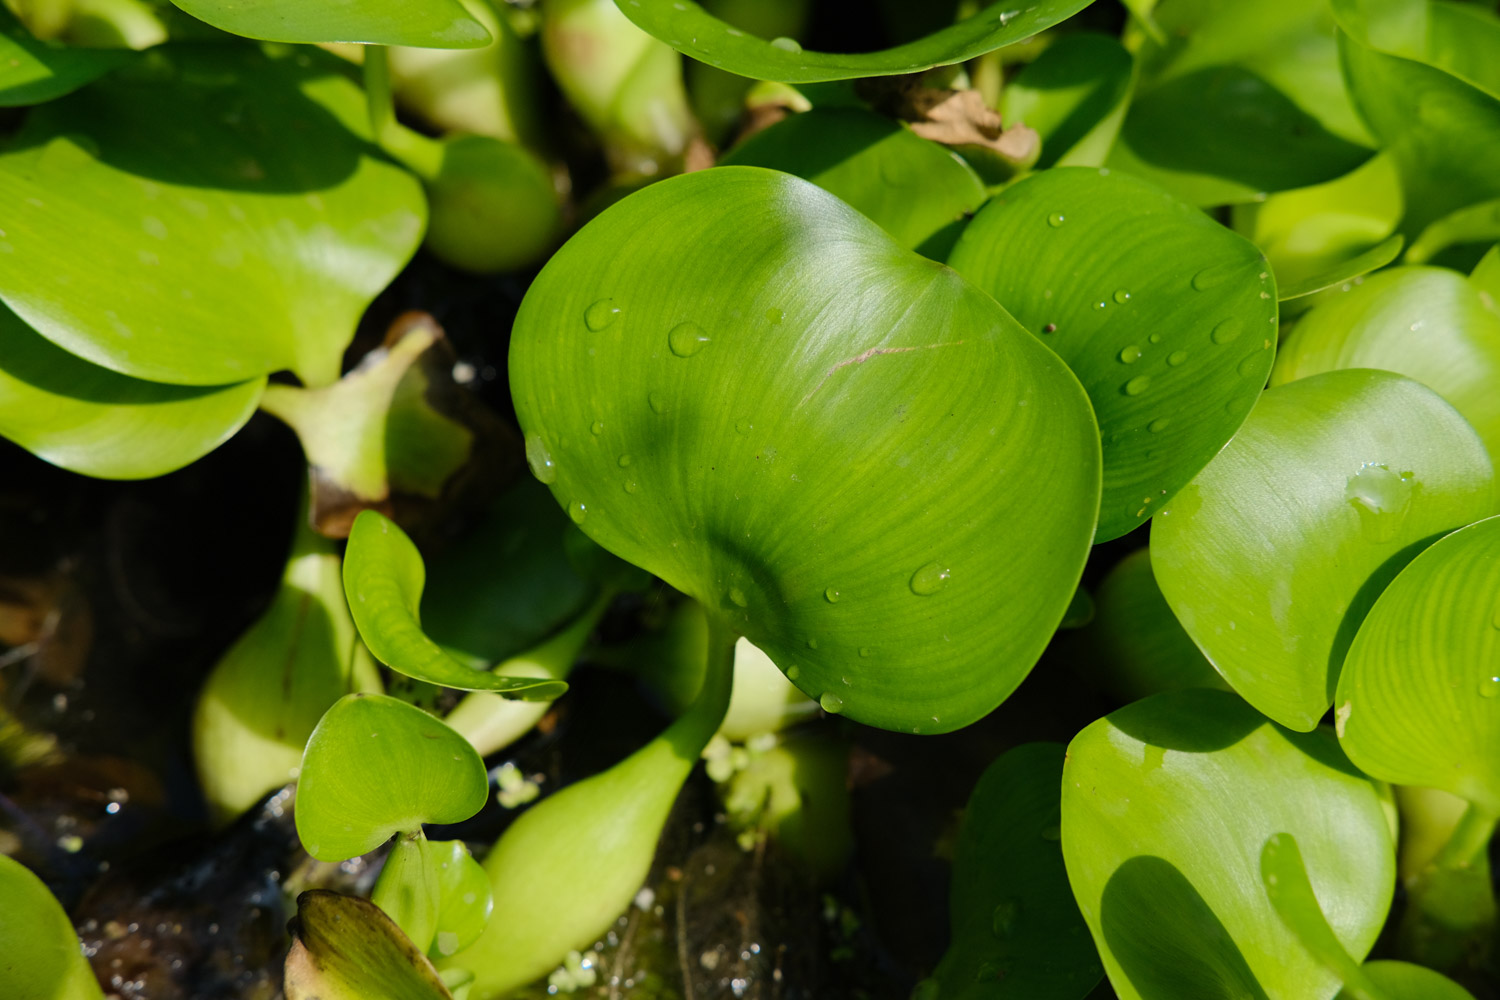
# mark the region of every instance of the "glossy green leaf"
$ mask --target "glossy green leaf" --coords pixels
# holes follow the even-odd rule
[[[72,47],[36,39],[7,7],[0,5],[0,107],[26,106],[43,103],[70,93],[134,58],[134,54],[127,50]]]
[[[1103,977],[1103,969],[1069,887],[1059,843],[1059,783],[1063,769],[1063,746],[1052,743],[1030,743],[1008,751],[986,769],[968,801],[953,853],[949,949],[933,975],[938,997],[960,1000],[1082,1000]]]
[[[1360,8],[1360,0],[1347,0],[1333,5],[1345,30],[1339,37],[1344,69],[1356,105],[1372,131],[1398,164],[1407,203],[1403,229],[1409,235],[1421,232],[1428,224],[1464,206],[1500,197],[1500,173],[1491,168],[1500,158],[1500,98],[1436,66],[1379,50],[1392,47],[1384,37],[1376,36],[1377,47],[1370,45],[1371,36],[1352,23],[1351,11]],[[1398,30],[1391,35],[1405,47],[1420,46],[1420,37]]]
[[[1500,815],[1500,519],[1492,517],[1446,536],[1413,560],[1379,598],[1351,646],[1337,694],[1340,735],[1346,752],[1363,770],[1384,780],[1444,789],[1478,804],[1492,815]]]
[[[324,890],[311,890],[298,896],[298,913],[292,928],[295,939],[286,960],[284,988],[288,1000],[451,1000],[451,995],[428,960],[376,905],[363,899]]]
[[[1173,614],[1153,576],[1150,550],[1143,547],[1119,561],[1100,585],[1095,595],[1097,614],[1087,633],[1105,688],[1123,703],[1161,692],[1198,687],[1227,689],[1228,685],[1199,650]]]
[[[1104,491],[1097,538],[1103,542],[1137,527],[1193,477],[1228,440],[1253,406],[1272,364],[1276,315],[1275,286],[1263,257],[1253,245],[1152,185],[1117,172],[1060,167],[1014,184],[985,207],[964,231],[949,263],[985,290],[1068,363],[1088,392],[1104,439]]]
[[[1281,301],[1301,298],[1346,282],[1352,279],[1383,267],[1392,262],[1400,253],[1404,240],[1399,234],[1385,240],[1373,247],[1326,270],[1305,278],[1294,284],[1280,290],[1279,297]]]
[[[1386,1000],[1475,1000],[1474,995],[1457,983],[1437,972],[1419,965],[1401,961],[1383,960],[1367,963],[1363,968],[1367,976],[1381,991]],[[1356,994],[1344,990],[1334,1000],[1362,1000]]]
[[[945,243],[944,252],[965,218],[983,203],[987,195],[979,176],[960,157],[938,144],[919,137],[904,126],[884,116],[856,108],[816,109],[793,115],[753,136],[723,159],[721,163],[773,168],[807,179],[844,200],[880,226],[904,247],[938,257],[929,241]]]
[[[1065,366],[982,293],[948,269],[905,250],[841,201],[801,179],[757,168],[724,167],[659,182],[625,199],[588,224],[545,267],[522,304],[511,343],[511,386],[534,470],[594,541],[694,597],[765,651],[802,690],[860,722],[910,731],[944,732],[987,714],[1026,675],[1072,597],[1093,528],[1098,485],[1097,435],[1085,396]]]
[[[122,375],[69,354],[30,329],[6,307],[0,303],[0,434],[49,462],[78,473],[109,479],[152,478],[192,463],[233,435],[253,413],[264,386],[264,377],[222,387],[188,387],[149,382]]]
[[[1330,731],[1296,734],[1276,726],[1230,693],[1198,690],[1158,695],[1125,707],[1088,727],[1070,744],[1063,774],[1061,837],[1068,875],[1116,993],[1124,1000],[1200,1000],[1208,998],[1330,997],[1340,985],[1299,943],[1273,910],[1261,883],[1260,860],[1264,842],[1275,833],[1292,833],[1302,847],[1308,873],[1342,947],[1358,957],[1370,950],[1384,921],[1394,884],[1394,848],[1382,796],[1342,755]]]
[[[1155,575],[1170,606],[1192,638],[1239,694],[1271,718],[1300,731],[1312,730],[1330,706],[1348,645],[1381,590],[1434,536],[1495,512],[1494,473],[1482,442],[1465,420],[1435,393],[1413,380],[1389,373],[1358,369],[1326,373],[1267,390],[1237,436],[1153,522],[1152,555]]]
[[[1134,80],[1134,62],[1129,52],[1114,37],[1086,32],[1064,34],[1021,70],[1002,92],[1001,113],[1007,125],[1023,124],[1037,131],[1043,143],[1037,169],[1061,165],[1101,166],[1106,160],[1124,119]]]
[[[904,45],[870,53],[834,53],[805,50],[792,39],[760,39],[731,26],[689,0],[615,0],[622,11],[641,28],[694,59],[743,76],[794,83],[841,80],[914,73],[938,66],[962,62],[1027,38],[1062,21],[1089,5],[1092,0],[1041,0],[1023,9],[1004,2],[990,4],[962,21]]]
[[[102,1000],[103,994],[85,958],[69,917],[43,882],[26,867],[6,855],[0,855],[0,929],[0,941],[6,942],[0,958],[0,992],[10,1000]]]
[[[431,862],[425,849],[428,842],[419,830],[399,836],[386,858],[370,898],[402,931],[418,952],[425,952],[430,949],[435,934],[440,902],[436,868]]]
[[[567,684],[554,679],[497,676],[456,660],[422,631],[418,612],[425,580],[425,568],[419,551],[398,525],[373,509],[359,513],[351,530],[344,565],[344,587],[353,618],[372,655],[401,674],[434,684],[464,690],[483,690],[528,700],[552,700],[566,692]]]
[[[1348,368],[1384,369],[1414,378],[1440,394],[1466,418],[1488,446],[1492,459],[1500,453],[1500,316],[1485,307],[1479,293],[1462,274],[1438,268],[1403,267],[1372,276],[1348,292],[1323,303],[1301,318],[1282,351],[1272,375],[1273,386],[1327,371]]]
[[[374,154],[334,116],[358,109],[363,97],[326,56],[301,53],[274,60],[243,47],[183,47],[34,111],[0,161],[0,200],[8,206],[0,244],[0,297],[32,328],[70,353],[136,378],[189,385],[222,385],[289,368],[307,383],[325,384],[337,378],[344,350],[365,307],[407,260],[420,238],[425,208],[416,178]]]
[[[448,824],[465,821],[483,806],[489,786],[482,761],[468,742],[437,719],[403,701],[381,695],[350,694],[336,703],[324,716],[308,741],[299,778],[295,818],[299,837],[309,854],[322,861],[339,861],[368,852],[397,833],[416,831],[423,823]]]
[[[344,42],[436,48],[476,48],[491,42],[490,33],[456,0],[326,0],[317,3],[289,0],[171,0],[177,7],[221,30],[251,38],[280,42],[305,43]]]
[[[493,908],[493,895],[486,873],[461,840],[446,841],[424,841],[427,856],[436,876],[438,891],[437,921],[430,953],[436,956],[451,956],[466,948],[480,936],[488,922]]]
[[[1469,276],[1469,282],[1478,292],[1482,304],[1493,313],[1500,314],[1500,243],[1489,250],[1473,269]]]
[[[1296,837],[1288,833],[1277,833],[1267,839],[1260,855],[1261,877],[1267,897],[1276,913],[1297,938],[1306,952],[1346,985],[1368,990],[1371,985],[1357,961],[1350,956],[1330,925],[1311,882]]]

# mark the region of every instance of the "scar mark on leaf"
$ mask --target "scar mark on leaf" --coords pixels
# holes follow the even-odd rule
[[[871,348],[853,357],[840,362],[829,368],[821,380],[798,404],[798,408],[807,403],[827,382],[835,373],[844,368],[863,363],[877,356],[915,352],[962,345],[966,341],[960,340],[926,345],[898,347],[879,347]]]

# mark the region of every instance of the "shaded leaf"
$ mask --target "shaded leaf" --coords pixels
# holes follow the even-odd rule
[[[85,957],[68,915],[43,882],[27,868],[6,855],[0,855],[0,897],[6,904],[0,907],[0,939],[5,942],[4,955],[0,959],[0,992],[12,1000],[102,1000],[103,994]]]
[[[1279,297],[1281,301],[1296,299],[1327,289],[1386,266],[1399,255],[1404,242],[1403,237],[1395,235],[1362,253],[1341,262],[1337,265],[1280,290]]]
[[[1086,32],[1064,34],[1017,74],[1002,92],[1001,112],[1005,122],[1024,124],[1040,133],[1042,148],[1037,169],[1059,165],[1100,166],[1106,161],[1124,118],[1134,82],[1134,66],[1131,54],[1113,37]]]
[[[14,107],[38,104],[63,96],[91,82],[110,70],[133,59],[135,55],[127,50],[72,47],[36,39],[7,7],[0,5],[0,107]]]
[[[286,960],[284,987],[287,1000],[433,1000],[451,1000],[451,995],[427,959],[377,906],[366,900],[325,890],[311,890],[298,896],[298,914],[293,927],[295,939]]]

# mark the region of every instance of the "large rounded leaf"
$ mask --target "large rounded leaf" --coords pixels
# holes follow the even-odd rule
[[[154,477],[192,463],[231,436],[253,414],[266,380],[262,377],[227,386],[203,387],[170,385],[130,378],[71,355],[31,330],[0,303],[0,434],[49,462],[75,472],[103,478],[130,479]]]
[[[1326,373],[1267,391],[1239,433],[1153,524],[1152,565],[1166,599],[1190,635],[1237,692],[1268,716],[1296,730],[1312,730],[1331,704],[1344,655],[1361,621],[1383,588],[1434,536],[1493,513],[1496,502],[1491,462],[1478,436],[1455,410],[1425,386],[1391,373],[1359,369]]]
[[[951,944],[932,978],[938,984],[937,997],[960,1000],[1080,1000],[1095,987],[1104,973],[1069,887],[1058,840],[1059,782],[1063,768],[1064,747],[1053,743],[1032,743],[1010,750],[987,768],[969,799],[954,849],[950,908]]]
[[[1464,415],[1485,442],[1493,459],[1500,453],[1500,316],[1485,307],[1477,289],[1460,273],[1438,268],[1414,267],[1391,270],[1365,279],[1360,286],[1319,306],[1300,319],[1282,351],[1272,375],[1273,386],[1322,372],[1345,368],[1383,369],[1410,376],[1436,391]]]
[[[51,100],[71,92],[135,57],[129,50],[72,47],[36,39],[6,6],[0,5],[0,107],[26,106]]]
[[[949,259],[954,267],[982,287],[1069,364],[1090,395],[1104,441],[1104,489],[1098,540],[1116,538],[1142,523],[1193,477],[1230,438],[1252,407],[1271,367],[1277,315],[1274,284],[1264,258],[1252,244],[1152,185],[1117,172],[1070,167],[1048,171],[1015,184],[985,207],[967,227]]]
[[[342,115],[361,102],[360,91],[325,60],[302,54],[273,61],[246,47],[183,48],[32,112],[10,149],[0,156],[0,203],[7,205],[0,245],[0,297],[37,332],[73,354],[137,378],[180,384],[222,385],[289,368],[308,383],[336,380],[344,350],[365,307],[408,259],[420,239],[425,209],[420,186],[413,176],[373,154],[325,105]]]
[[[938,257],[925,244],[948,229],[945,251],[965,217],[983,203],[987,195],[981,179],[967,163],[943,146],[922,138],[892,119],[857,108],[816,109],[792,116],[752,137],[721,162],[782,170],[810,180],[844,200],[886,230],[900,245]]]
[[[0,855],[0,932],[5,949],[0,957],[0,993],[11,1000],[98,1000],[104,996],[83,954],[69,917],[45,885],[33,872],[9,857]]]
[[[299,838],[310,855],[322,861],[339,861],[368,852],[397,833],[417,831],[424,823],[451,824],[470,818],[484,805],[489,785],[483,763],[468,741],[438,720],[408,703],[386,696],[355,693],[344,697],[327,711],[307,742],[299,778],[295,818]]]
[[[177,7],[224,31],[248,37],[281,42],[304,43],[350,42],[437,48],[475,48],[489,43],[492,37],[482,24],[470,15],[458,0],[324,0],[310,3],[305,0],[171,0]]]
[[[1030,37],[1087,7],[1093,0],[1038,0],[1026,7],[1012,6],[1008,0],[988,5],[966,19],[913,42],[868,54],[804,51],[798,42],[784,38],[766,40],[753,36],[720,20],[690,0],[615,0],[620,9],[641,28],[695,60],[750,78],[799,83],[915,73],[937,66],[958,63]]]
[[[1339,729],[1345,751],[1363,770],[1384,780],[1447,790],[1479,805],[1491,815],[1500,815],[1500,518],[1490,518],[1444,537],[1416,558],[1381,595],[1351,646],[1337,693]]]
[[[1261,883],[1260,859],[1264,842],[1277,833],[1291,833],[1301,846],[1308,874],[1339,941],[1349,953],[1362,957],[1375,941],[1390,903],[1395,873],[1393,840],[1380,793],[1344,759],[1331,732],[1293,734],[1268,721],[1231,693],[1198,690],[1162,694],[1128,706],[1089,726],[1070,744],[1063,774],[1061,837],[1070,882],[1121,1000],[1201,1000],[1208,998],[1329,997],[1339,989],[1338,979],[1307,953],[1274,911]]]
[[[548,263],[523,302],[512,340],[510,382],[534,470],[594,540],[694,597],[769,654],[801,689],[864,723],[929,733],[959,728],[989,711],[1024,678],[1071,599],[1094,523],[1099,476],[1097,435],[1083,391],[1061,362],[978,290],[948,269],[902,249],[846,204],[805,181],[759,168],[725,167],[664,181],[629,197],[586,226]]]

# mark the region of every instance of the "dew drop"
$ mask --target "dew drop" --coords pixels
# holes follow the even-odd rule
[[[659,392],[650,392],[648,395],[648,403],[652,411],[659,415],[668,412],[670,405],[665,395]]]
[[[1389,542],[1397,536],[1410,507],[1414,486],[1410,477],[1391,471],[1386,465],[1367,463],[1346,481],[1345,500],[1358,511],[1365,536],[1371,542]]]
[[[937,562],[930,562],[917,569],[910,579],[909,586],[912,592],[919,596],[930,596],[936,594],[946,586],[951,574],[951,569]]]
[[[787,679],[794,681],[798,679],[800,675],[800,668],[794,664],[789,666],[786,672]]]
[[[695,355],[709,342],[709,338],[698,324],[690,322],[685,322],[673,328],[668,335],[669,347],[673,354],[685,358]]]
[[[727,596],[731,603],[739,607],[743,608],[747,607],[747,600],[743,591],[739,588],[735,587],[731,587],[727,592]]]
[[[1093,309],[1097,311],[1105,309],[1107,306],[1107,302],[1103,300],[1099,300],[1093,304]]]
[[[1231,263],[1212,266],[1198,271],[1191,280],[1192,287],[1196,290],[1202,291],[1218,286],[1235,273],[1238,265]]]
[[[819,641],[815,638],[809,638],[806,642],[807,647],[815,650],[819,648]]]
[[[1131,379],[1122,387],[1122,391],[1129,396],[1137,396],[1142,394],[1149,388],[1151,380],[1150,376],[1142,375]]]
[[[546,485],[556,481],[556,467],[552,456],[540,434],[534,432],[527,435],[525,439],[525,449],[527,461],[535,478]]]
[[[784,321],[785,315],[784,310],[775,307],[771,307],[766,310],[765,317],[773,325],[779,325]]]
[[[1239,319],[1231,317],[1220,322],[1213,330],[1211,336],[1212,341],[1217,344],[1227,344],[1239,336],[1243,331],[1243,324]]]
[[[614,304],[613,298],[604,298],[594,302],[585,311],[584,316],[585,324],[591,331],[598,332],[612,325],[618,318],[623,309]]]
[[[735,429],[739,434],[744,435],[748,434],[753,428],[753,424],[747,420],[740,420],[735,424]]]
[[[831,692],[827,692],[822,695],[819,700],[819,704],[824,711],[830,714],[836,714],[840,712],[844,706],[844,700],[838,695]]]
[[[1238,374],[1242,377],[1250,377],[1256,374],[1262,362],[1264,356],[1261,351],[1243,358],[1237,368]]]
[[[1152,433],[1158,433],[1164,430],[1170,423],[1170,418],[1157,418],[1148,424],[1148,431]]]
[[[1010,936],[1015,929],[1021,912],[1021,904],[1015,900],[1002,900],[994,909],[992,916],[992,932],[998,938],[1005,938]]]
[[[629,454],[622,454],[618,460],[618,464],[621,468],[630,466],[632,459]]]
[[[1118,356],[1120,362],[1126,364],[1132,364],[1138,361],[1142,355],[1142,350],[1136,345],[1132,344],[1121,350]]]
[[[825,599],[830,603],[837,603],[841,595],[840,596],[840,591],[830,585],[824,592]]]
[[[799,53],[803,51],[801,44],[797,41],[789,37],[782,36],[773,39],[769,44],[774,47],[787,52],[794,53]]]
[[[1066,218],[1064,214],[1060,212],[1054,212],[1048,216],[1047,223],[1054,228],[1058,228],[1065,224]]]
[[[1171,352],[1167,358],[1167,364],[1172,367],[1177,367],[1184,363],[1188,357],[1188,352],[1181,350]]]
[[[591,426],[591,433],[596,436],[602,434],[605,424],[601,421],[595,420]]]
[[[1123,289],[1119,289],[1114,292],[1112,297],[1116,303],[1123,304],[1130,300],[1131,296],[1130,291]]]
[[[624,481],[623,486],[624,491],[630,494],[634,494],[638,492],[639,487],[637,482],[631,478]]]
[[[1151,333],[1148,339],[1151,344],[1159,344],[1162,338],[1160,333]]]
[[[586,519],[588,510],[585,503],[581,501],[574,501],[569,507],[568,512],[571,519],[575,524],[580,524]]]
[[[1493,699],[1500,695],[1500,676],[1491,676],[1481,681],[1479,688],[1479,692],[1480,696],[1488,699]]]

